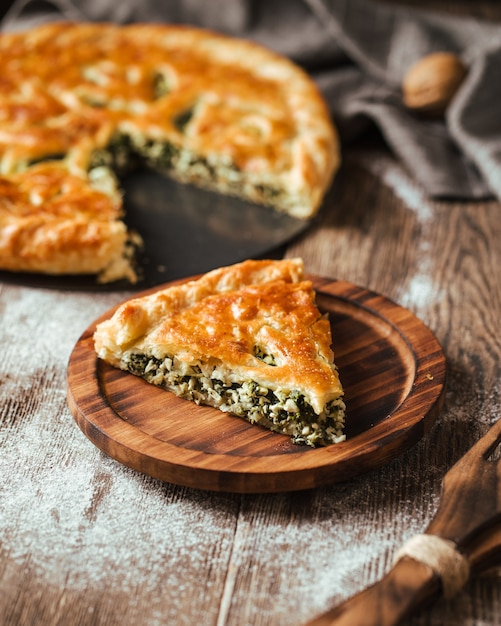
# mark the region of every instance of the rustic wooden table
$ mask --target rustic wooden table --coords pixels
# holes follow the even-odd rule
[[[376,290],[412,311],[431,328],[443,347],[448,363],[448,382],[443,410],[431,432],[401,457],[382,468],[340,484],[297,493],[260,495],[241,495],[206,492],[163,483],[120,465],[93,446],[77,427],[66,404],[66,366],[73,347],[83,330],[96,318],[127,295],[121,292],[63,291],[6,282],[0,285],[0,475],[0,623],[6,626],[104,625],[108,626],[207,625],[297,626],[377,580],[390,566],[394,552],[409,537],[424,530],[438,505],[442,475],[500,415],[501,341],[501,207],[499,202],[432,202],[380,142],[374,140],[348,148],[335,186],[333,207],[282,252],[287,256],[303,256],[308,272],[355,283]],[[481,626],[501,623],[501,578],[498,570],[471,581],[453,601],[441,600],[407,620],[407,624]],[[501,17],[497,3],[465,3],[461,10]],[[442,2],[441,6],[455,11],[457,3]]]

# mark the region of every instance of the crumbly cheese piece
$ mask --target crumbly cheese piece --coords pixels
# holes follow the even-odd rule
[[[344,439],[344,412],[343,392],[331,347],[331,334],[329,320],[318,311],[311,282],[303,279],[303,265],[300,259],[279,261],[248,261],[209,272],[197,280],[165,288],[147,296],[133,299],[121,305],[111,318],[98,325],[94,337],[97,355],[114,366],[139,376],[184,398],[220,409],[289,436],[296,442],[313,446],[338,442]]]
[[[118,173],[138,163],[160,170],[177,179],[271,206],[299,218],[310,218],[317,210],[339,164],[338,140],[325,104],[311,79],[292,62],[253,43],[189,27],[154,24],[118,25],[95,23],[41,25],[27,32],[0,34],[0,55],[2,59],[2,80],[0,86],[0,173],[4,185],[27,188],[33,179],[32,169],[42,161],[52,161],[80,179],[80,189],[95,189],[94,169],[104,166]],[[57,252],[58,260],[40,254],[39,263],[30,263],[12,248],[7,262],[0,255],[0,265],[3,269],[71,273],[87,270],[77,265],[81,239],[76,238],[66,265],[63,256],[64,241]],[[24,209],[0,198],[0,217],[10,212],[9,228]],[[111,204],[117,205],[117,193],[105,189]],[[103,232],[101,246],[116,247]],[[41,219],[46,213],[35,197],[32,207],[39,207]],[[68,209],[73,201],[69,189],[65,190]],[[79,212],[79,197],[75,197],[75,215]],[[115,254],[123,260],[126,256],[123,248]],[[39,197],[47,195],[38,182]],[[132,275],[125,262],[124,273]],[[29,227],[22,236],[30,237]],[[16,228],[23,229],[22,219]]]

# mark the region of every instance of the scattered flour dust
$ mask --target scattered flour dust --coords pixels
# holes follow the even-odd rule
[[[422,230],[433,227],[434,215],[433,207],[424,191],[403,169],[400,164],[391,157],[378,156],[378,159],[363,158],[364,165],[375,174],[391,189],[395,196],[404,202],[406,208],[414,213]],[[418,311],[427,309],[430,302],[437,301],[444,296],[444,291],[434,283],[431,277],[433,273],[430,263],[429,242],[424,238],[418,238],[416,242],[416,258],[419,264],[419,271],[410,277],[407,283],[403,283],[398,296],[398,303]]]
[[[283,624],[302,624],[308,619],[345,598],[355,590],[361,590],[364,585],[363,570],[393,551],[393,543],[379,531],[360,537],[360,521],[355,514],[350,525],[350,508],[346,507],[342,521],[343,533],[336,532],[336,512],[331,519],[306,523],[297,520],[284,528],[283,523],[274,524],[268,522],[265,537],[251,539],[251,530],[245,516],[240,517],[235,540],[233,565],[253,579],[251,585],[257,596],[251,606],[245,606],[251,615],[255,614],[252,606],[258,607],[262,623],[271,623],[278,612],[288,616]],[[234,597],[235,591],[231,586],[226,589],[218,626],[228,623],[225,614],[232,597],[244,606],[250,604]],[[270,545],[274,554],[281,553],[281,564],[270,563]],[[334,489],[328,497],[331,502],[337,501]],[[305,537],[312,549],[307,553],[304,549]],[[303,546],[298,557],[295,546]],[[277,581],[277,569],[280,568],[280,575]]]
[[[0,474],[5,478],[0,483],[0,555],[20,566],[27,564],[33,574],[57,586],[85,589],[106,582],[126,591],[137,587],[138,571],[148,571],[148,579],[143,584],[159,585],[159,580],[181,575],[180,565],[196,568],[207,555],[207,547],[200,541],[211,527],[220,549],[211,559],[217,569],[219,558],[224,566],[231,551],[235,506],[231,499],[193,491],[173,490],[164,484],[127,469],[98,451],[76,425],[66,404],[66,368],[72,349],[82,332],[100,315],[125,296],[118,294],[94,294],[59,292],[5,287],[0,294],[0,339],[3,349],[0,377]]]
[[[361,154],[360,159],[366,168],[381,179],[392,191],[396,196],[404,202],[406,207],[415,213],[421,224],[425,224],[433,221],[433,209],[423,189],[414,181],[410,177],[401,166],[401,165],[390,156],[378,155],[377,159],[372,158],[371,154],[367,155]]]
[[[428,199],[423,190],[406,175],[398,164],[393,163],[382,172],[383,180],[392,190],[395,195],[400,199],[405,202],[406,207],[413,211],[418,218],[421,224],[426,224],[433,221],[433,211]]]
[[[63,411],[56,418],[48,411],[21,424],[1,446],[0,472],[11,477],[0,488],[0,542],[5,556],[21,565],[29,558],[30,566],[40,578],[59,588],[85,590],[106,586],[133,595],[139,583],[144,591],[162,588],[193,593],[186,585],[186,579],[194,580],[193,570],[205,571],[210,553],[211,567],[229,611],[232,601],[252,608],[245,596],[250,590],[259,595],[260,610],[275,616],[277,611],[304,616],[304,610],[319,612],[334,599],[344,598],[345,589],[361,588],[360,574],[364,567],[392,551],[395,539],[378,530],[360,538],[360,517],[366,517],[368,511],[353,511],[353,502],[342,503],[335,489],[323,491],[323,508],[333,508],[321,520],[289,519],[282,513],[283,503],[295,495],[262,496],[261,500],[225,494],[213,494],[169,486],[128,469],[102,454],[89,442]],[[270,519],[256,524],[250,518],[264,508],[263,497],[267,504]],[[303,544],[305,536],[315,549],[296,558],[296,546]],[[230,571],[252,580],[235,590]],[[336,533],[336,519],[342,516],[343,535]],[[68,454],[62,456],[52,451],[61,450],[62,437]],[[280,563],[270,561],[269,554],[281,554]],[[238,512],[242,501],[247,512]],[[358,494],[351,492],[351,499],[356,500]],[[183,572],[191,567],[190,577]]]
[[[175,619],[182,594],[190,594],[202,607],[208,588],[217,589],[222,598],[218,624],[223,624],[232,610],[263,611],[272,623],[283,617],[283,623],[301,623],[351,590],[361,588],[368,578],[367,568],[382,568],[395,545],[395,535],[378,530],[367,532],[368,515],[388,515],[388,527],[399,528],[398,512],[369,505],[373,490],[365,481],[313,492],[320,517],[311,519],[309,506],[299,507],[296,494],[279,494],[259,497],[209,493],[171,486],[128,469],[98,451],[77,427],[66,404],[66,365],[74,344],[91,322],[123,297],[116,294],[56,294],[38,290],[17,289],[1,300],[0,339],[5,347],[0,378],[0,474],[8,479],[0,481],[0,554],[3,562],[12,564],[3,573],[25,571],[49,585],[79,592],[106,589],[114,593],[125,592],[142,612],[146,603],[150,617],[141,614],[142,624],[165,624],[165,615],[155,616],[167,598]],[[193,580],[201,580],[200,588],[186,588]],[[371,581],[383,571],[370,571]],[[304,550],[305,536],[312,550]],[[279,553],[282,558],[270,560],[270,555]],[[29,386],[36,379],[39,388]],[[302,544],[299,560],[297,546]],[[21,311],[33,312],[23,317]]]
[[[138,475],[99,453],[73,424],[60,421],[57,426],[35,420],[19,428],[18,438],[12,437],[12,444],[2,446],[3,452],[0,462],[0,473],[11,478],[0,490],[2,505],[0,512],[1,543],[11,559],[21,563],[28,557],[37,574],[57,586],[84,588],[99,586],[106,581],[127,592],[137,586],[138,571],[149,571],[148,577],[151,584],[157,586],[166,573],[166,563],[199,566],[206,553],[200,549],[200,539],[211,526],[215,537],[222,543],[230,539],[227,516],[218,507],[204,511],[204,494],[171,500],[161,483]],[[51,441],[60,437],[63,432],[68,456],[57,459],[50,454]],[[167,568],[172,575],[180,573],[178,568]],[[19,468],[18,473],[11,470],[15,463]]]
[[[415,309],[425,309],[429,306],[430,302],[436,301],[437,297],[437,291],[434,283],[430,276],[425,273],[420,273],[413,276],[402,291],[399,297],[399,301],[405,306],[411,306]]]
[[[362,589],[364,569],[392,552],[396,538],[379,529],[360,537],[361,520],[366,519],[368,511],[352,506],[359,496],[363,503],[366,496],[346,488],[347,502],[334,489],[322,491],[324,514],[322,520],[309,520],[308,516],[287,518],[283,504],[296,496],[279,494],[258,498],[223,494],[213,494],[169,486],[127,469],[95,449],[63,411],[56,418],[48,412],[17,427],[10,441],[1,445],[0,472],[11,477],[0,488],[0,543],[6,557],[22,566],[28,559],[32,572],[52,586],[76,591],[106,588],[126,593],[131,601],[142,602],[135,594],[138,587],[155,600],[160,589],[170,597],[173,611],[183,594],[203,595],[203,589],[190,589],[188,581],[197,580],[198,572],[206,572],[210,560],[210,579],[205,585],[216,585],[223,599],[218,624],[224,624],[232,606],[239,606],[252,613],[258,605],[263,620],[267,615],[271,624],[279,615],[290,616],[283,623],[302,623],[331,604],[346,597],[346,590]],[[297,558],[296,546],[304,545],[305,535],[313,549]],[[268,517],[257,524],[251,519],[266,506]],[[55,448],[60,451],[62,436],[67,453],[65,457],[51,452]],[[159,624],[150,606],[150,617],[143,624]],[[336,519],[342,519],[343,534],[336,533]],[[271,553],[281,555],[279,561],[269,559]],[[289,619],[296,614],[297,622]]]

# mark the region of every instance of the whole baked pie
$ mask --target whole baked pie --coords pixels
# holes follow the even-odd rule
[[[123,221],[119,176],[138,165],[153,168],[177,179],[269,206],[304,220],[316,212],[339,164],[337,137],[325,105],[312,80],[292,62],[253,43],[194,28],[154,24],[118,25],[98,23],[56,23],[43,25],[26,32],[7,33],[0,36],[1,73],[0,78],[0,269],[57,274],[97,274],[101,281],[136,278],[131,259],[135,243]]]

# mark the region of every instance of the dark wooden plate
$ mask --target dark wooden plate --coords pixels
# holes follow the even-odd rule
[[[85,434],[97,447],[116,460],[145,474],[176,484],[208,490],[245,493],[281,492],[306,489],[346,480],[387,463],[414,445],[430,428],[438,414],[443,396],[446,368],[445,357],[434,335],[415,315],[379,294],[346,282],[311,277],[316,288],[319,308],[329,313],[336,356],[347,404],[347,438],[345,442],[317,449],[292,444],[287,436],[278,435],[212,408],[199,406],[153,386],[134,376],[111,367],[96,357],[92,336],[97,323],[111,315],[111,310],[89,327],[76,344],[68,364],[68,403],[75,420]]]

